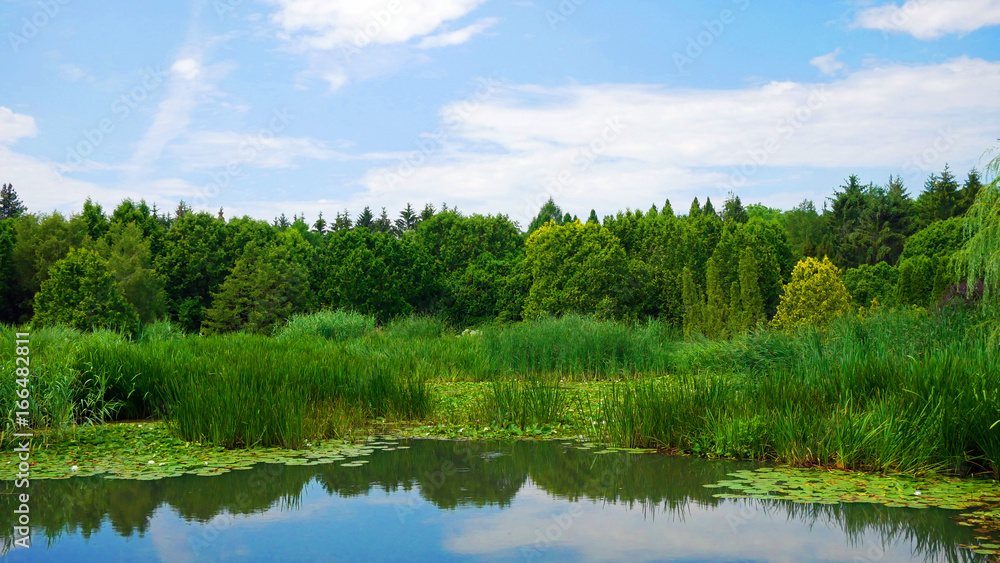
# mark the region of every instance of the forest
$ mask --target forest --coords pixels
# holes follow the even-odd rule
[[[966,292],[956,284],[967,281],[951,261],[968,237],[966,215],[984,185],[975,169],[961,183],[948,167],[931,175],[915,198],[896,176],[881,186],[852,175],[819,207],[808,199],[787,212],[757,204],[744,206],[733,193],[716,209],[710,198],[693,201],[685,213],[675,211],[669,200],[645,210],[627,210],[599,219],[594,210],[585,221],[567,214],[550,200],[525,230],[504,215],[466,215],[456,209],[428,204],[419,212],[409,205],[394,219],[366,208],[355,219],[345,210],[328,223],[321,215],[310,225],[303,216],[277,218],[272,222],[193,211],[182,202],[172,213],[127,199],[108,212],[89,200],[76,215],[27,211],[11,185],[4,184],[0,204],[0,323],[64,324],[81,330],[110,329],[132,335],[156,320],[168,320],[188,333],[216,334],[240,331],[268,335],[296,314],[342,309],[373,316],[379,323],[415,314],[435,316],[458,328],[574,313],[631,322],[653,319],[711,338],[734,336],[775,321],[781,298],[798,262],[811,258],[821,267],[838,269],[848,296],[810,314],[828,316],[872,306],[930,307]]]

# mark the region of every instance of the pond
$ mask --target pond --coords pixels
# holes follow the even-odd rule
[[[650,454],[608,453],[600,455],[574,447],[572,442],[465,442],[404,439],[400,449],[374,451],[361,462],[297,466],[266,464],[213,477],[190,475],[147,481],[87,477],[32,482],[32,547],[7,552],[8,561],[476,561],[755,561],[800,562],[986,561],[985,557],[958,546],[974,542],[972,529],[956,524],[954,511],[887,507],[875,504],[794,504],[788,501],[716,498],[718,490],[703,487],[753,465]],[[3,534],[9,535],[13,495],[3,495]]]

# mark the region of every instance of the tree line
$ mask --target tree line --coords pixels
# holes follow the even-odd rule
[[[645,210],[627,210],[599,219],[594,210],[585,221],[564,212],[550,199],[524,231],[505,215],[466,215],[455,208],[427,206],[419,211],[409,205],[392,219],[384,208],[379,216],[366,207],[356,218],[344,210],[328,223],[321,214],[310,226],[304,215],[267,221],[194,211],[182,202],[171,214],[144,203],[125,200],[109,213],[89,199],[78,214],[29,213],[9,183],[0,192],[0,323],[70,324],[81,329],[109,328],[134,333],[144,324],[165,318],[191,332],[218,333],[240,330],[265,334],[295,314],[341,307],[372,315],[381,322],[411,314],[436,314],[459,326],[529,319],[572,312],[626,320],[658,319],[710,337],[726,337],[766,323],[776,315],[785,285],[800,259],[827,257],[840,271],[853,306],[897,305],[931,307],[959,281],[950,261],[966,241],[965,217],[984,187],[978,171],[971,170],[961,184],[947,165],[940,174],[931,174],[917,198],[910,195],[898,176],[883,184],[865,183],[852,174],[819,209],[808,199],[788,212],[758,204],[746,206],[732,193],[717,211],[710,198],[693,200],[686,214],[675,213],[669,200]]]

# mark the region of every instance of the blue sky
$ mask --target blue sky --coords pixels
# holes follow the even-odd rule
[[[694,196],[721,201],[731,190],[749,201],[788,209],[807,197],[820,204],[851,172],[878,184],[899,173],[912,193],[919,193],[927,176],[948,164],[963,178],[1000,135],[1000,0],[910,0],[906,3],[721,0],[702,2],[565,0],[501,1],[491,0],[202,0],[168,3],[102,2],[99,7],[74,0],[15,1],[0,4],[0,181],[13,183],[29,209],[76,212],[88,195],[109,209],[128,196],[171,209],[182,199],[196,207],[264,218],[303,212],[309,217],[386,206],[392,215],[406,204],[447,203],[466,212],[505,213],[524,224],[550,194],[565,210],[583,216],[670,202],[684,212]]]

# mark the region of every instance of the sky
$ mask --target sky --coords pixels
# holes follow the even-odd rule
[[[544,0],[199,0],[164,2],[50,0],[13,0],[0,3],[0,182],[13,184],[24,203],[34,212],[78,213],[88,196],[109,210],[128,197],[171,211],[182,200],[197,209],[266,219],[303,213],[309,221],[367,207],[395,216],[406,204],[456,207],[465,213],[505,214],[525,227],[550,196],[566,211],[583,217],[670,203],[684,213],[694,197],[719,203],[733,192],[745,202],[788,209],[809,198],[819,207],[851,173],[878,185],[899,174],[912,195],[919,194],[928,176],[950,166],[961,181],[972,167],[982,168],[1000,132],[1000,0],[815,1],[761,0],[658,1]]]

